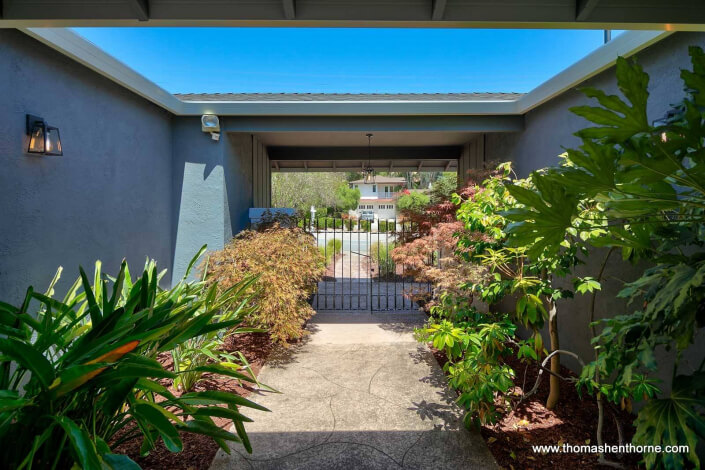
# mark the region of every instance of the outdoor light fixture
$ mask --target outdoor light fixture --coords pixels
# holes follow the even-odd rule
[[[677,116],[679,112],[685,112],[681,109],[671,109],[662,117],[653,121],[652,124],[653,126],[658,127],[666,126],[674,120]],[[661,139],[664,143],[668,141],[668,137],[666,132],[662,130],[661,135]]]
[[[368,162],[367,166],[363,167],[362,174],[363,172],[363,182],[366,184],[375,183],[375,171],[371,164],[371,139],[373,134],[369,133],[365,135],[367,135],[368,139]]]
[[[205,132],[210,133],[212,139],[218,141],[220,137],[220,127],[219,120],[218,116],[211,114],[205,114],[201,116],[202,131]]]
[[[48,126],[43,118],[32,115],[26,115],[26,133],[29,137],[29,143],[27,152],[33,154],[60,156],[63,155],[59,131],[57,127]]]

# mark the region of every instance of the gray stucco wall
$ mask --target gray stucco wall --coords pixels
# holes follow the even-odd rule
[[[260,145],[256,138],[252,134],[238,133],[228,133],[225,160],[226,177],[228,226],[226,224],[226,237],[230,239],[235,234],[249,226],[249,208],[254,206],[254,192],[255,182],[253,178],[254,158],[255,149]]]
[[[226,199],[223,160],[225,142],[212,140],[208,134],[201,131],[200,119],[196,117],[173,117],[173,197],[172,201],[174,238],[172,282],[176,282],[184,275],[189,262],[201,246],[207,244],[209,249],[214,250],[221,249],[226,241],[224,232]]]
[[[487,134],[485,143],[486,147],[485,161],[505,161],[512,160],[519,175],[526,176],[533,170],[556,164],[563,147],[578,146],[579,140],[572,134],[586,125],[588,121],[567,111],[569,107],[587,104],[594,104],[595,100],[589,100],[576,89],[568,91],[536,108],[525,115],[525,131],[517,133]],[[687,49],[689,45],[698,45],[705,48],[705,33],[676,33],[671,36],[641,52],[638,56],[638,61],[651,78],[649,88],[651,97],[648,108],[650,119],[657,119],[663,116],[670,104],[678,102],[683,96],[683,86],[679,76],[681,68],[690,68],[690,64]],[[610,94],[619,94],[614,74],[613,67],[579,85],[596,87]]]
[[[485,161],[513,161],[517,172],[522,177],[527,176],[531,171],[559,163],[558,156],[564,149],[579,145],[579,140],[572,134],[588,124],[585,120],[567,111],[569,107],[593,103],[576,90],[571,90],[529,112],[525,117],[525,132],[512,134],[487,134]],[[650,88],[649,115],[652,120],[660,118],[667,110],[670,104],[679,102],[683,96],[683,87],[679,76],[681,68],[691,68],[687,51],[688,45],[698,45],[705,48],[705,33],[677,33],[641,52],[638,56],[639,62],[650,76]],[[573,300],[559,301],[559,329],[562,346],[578,353],[587,361],[593,360],[593,350],[590,344],[589,317],[590,296],[578,296]],[[624,313],[629,309],[625,302],[615,297],[623,282],[637,279],[645,266],[633,266],[622,261],[618,252],[611,257],[605,273],[603,289],[596,298],[596,320]],[[613,68],[585,82],[582,86],[592,86],[603,90],[610,94],[619,94]],[[595,276],[605,256],[606,251],[594,249],[586,263],[575,272],[580,276]],[[705,352],[704,346],[685,356],[697,363]],[[671,370],[665,367],[658,373],[665,383],[670,383]],[[579,364],[567,357],[564,362],[577,371]],[[664,357],[665,352],[661,351],[660,357]]]
[[[16,303],[30,284],[43,291],[59,265],[65,269],[59,292],[76,278],[79,264],[91,272],[96,259],[102,260],[105,272],[114,273],[124,257],[138,272],[148,256],[170,271],[164,283],[180,279],[193,255],[204,244],[219,250],[234,234],[248,226],[247,212],[253,204],[253,143],[266,161],[266,149],[250,134],[224,134],[218,143],[202,132],[199,117],[176,117],[120,86],[16,30],[0,30],[0,232],[0,300]],[[39,115],[60,129],[64,153],[61,157],[26,155],[25,117],[27,113]]]
[[[59,265],[64,267],[62,289],[74,281],[80,264],[91,273],[95,259],[101,259],[106,272],[115,273],[123,257],[137,270],[142,268],[146,255],[156,259],[161,267],[171,269],[172,223],[171,199],[172,163],[171,115],[136,95],[16,30],[0,29],[0,300],[16,302],[30,284],[43,291]],[[26,155],[25,113],[38,115],[60,129],[64,153],[61,157]]]
[[[221,249],[233,236],[249,226],[248,211],[254,204],[253,188],[258,186],[253,179],[254,150],[263,147],[252,134],[236,133],[223,133],[219,141],[214,141],[201,131],[199,118],[187,117],[175,117],[173,121],[173,142],[174,152],[173,175],[173,201],[174,265],[172,281],[176,281],[183,276],[190,260],[200,247],[207,243],[209,251]],[[220,127],[225,127],[223,118]]]

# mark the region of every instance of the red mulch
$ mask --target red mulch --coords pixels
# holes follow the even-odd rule
[[[573,445],[596,445],[596,433],[598,410],[596,400],[587,394],[581,399],[574,384],[562,381],[560,388],[560,401],[555,409],[549,410],[544,406],[549,393],[549,374],[544,372],[538,392],[504,415],[497,424],[482,426],[481,433],[497,462],[502,468],[516,470],[549,469],[604,469],[609,467],[597,464],[597,454],[560,453],[542,454],[533,452],[531,445],[561,445],[565,443]],[[528,391],[534,386],[539,371],[535,364],[527,366],[512,355],[506,358],[505,362],[515,370],[516,393],[521,394],[522,386]],[[612,413],[606,407],[603,429],[603,439],[606,444],[614,445],[619,443],[617,430]],[[635,418],[633,414],[615,409],[624,434],[624,442],[629,443],[634,433],[633,422]],[[639,468],[640,454],[627,454],[622,456],[608,455],[608,460],[619,462],[624,468],[631,469]],[[441,366],[447,362],[444,352],[430,348]],[[572,371],[562,366],[560,375],[577,377]]]
[[[208,469],[219,447],[210,437],[191,433],[179,433],[183,443],[183,452],[173,453],[167,450],[160,438],[155,447],[145,458],[138,455],[142,439],[138,438],[122,444],[113,451],[117,453],[126,454],[145,470],[153,469],[188,470],[204,470]],[[232,335],[226,338],[223,350],[230,352],[240,351],[247,359],[255,375],[257,376],[274,346],[268,333],[244,333]],[[204,373],[204,379],[197,384],[194,391],[216,390],[233,392],[244,397],[251,393],[252,388],[239,386],[236,380]],[[161,354],[159,359],[167,369],[172,369],[172,359],[170,353]],[[213,418],[215,423],[225,429],[229,428],[231,422],[222,418]],[[181,393],[170,386],[170,391],[177,396]]]

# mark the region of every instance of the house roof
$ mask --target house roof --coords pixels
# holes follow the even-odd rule
[[[403,177],[376,176],[374,184],[391,184],[389,183],[405,184],[407,180]],[[349,183],[360,184],[365,184],[364,179],[352,181]]]
[[[177,98],[183,101],[200,102],[249,102],[274,101],[278,102],[321,101],[348,101],[353,102],[366,101],[514,101],[524,95],[523,93],[496,93],[474,92],[472,93],[200,93],[174,94]]]

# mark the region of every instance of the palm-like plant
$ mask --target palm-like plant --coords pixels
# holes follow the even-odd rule
[[[239,406],[267,410],[233,393],[214,391],[194,392],[175,397],[158,379],[176,379],[177,374],[167,370],[156,359],[157,354],[197,337],[232,327],[241,322],[239,313],[225,320],[219,320],[246,301],[245,291],[252,279],[246,279],[219,294],[215,285],[208,286],[202,281],[188,281],[186,276],[170,290],[160,289],[156,264],[149,260],[142,275],[133,281],[125,261],[115,279],[101,275],[101,264],[97,262],[92,286],[84,270],[62,300],[53,299],[55,285],[61,275],[59,270],[46,293],[37,293],[30,286],[21,307],[0,302],[0,446],[3,450],[3,465],[9,468],[70,468],[74,463],[85,469],[102,468],[139,468],[128,456],[113,454],[110,449],[130,439],[142,436],[142,453],[148,453],[160,437],[170,451],[179,452],[182,448],[179,430],[211,436],[228,453],[227,441],[241,442],[250,449],[243,423],[250,420],[239,412]],[[192,368],[200,372],[211,372],[251,381],[255,379],[232,369],[218,366],[201,365]],[[213,416],[231,418],[238,434],[225,431],[213,423]],[[205,250],[205,245],[190,264],[189,271]]]

